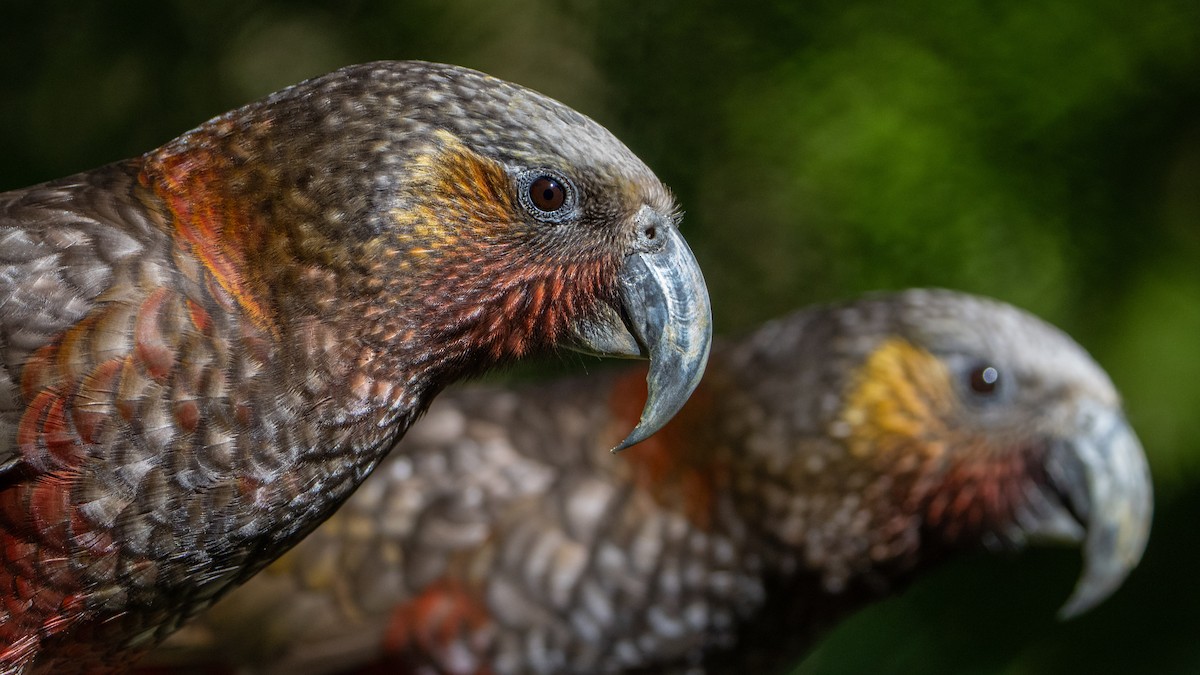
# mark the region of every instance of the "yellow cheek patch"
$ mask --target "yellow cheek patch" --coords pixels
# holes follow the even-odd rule
[[[945,423],[947,410],[953,405],[950,372],[937,357],[901,338],[891,338],[877,347],[853,376],[840,420],[847,430],[848,447],[854,456],[861,458],[916,451],[926,460],[944,454],[945,444],[936,440],[950,437]]]
[[[411,242],[413,255],[426,255],[442,249],[459,246],[466,239],[480,242],[510,233],[513,225],[521,221],[517,215],[518,206],[510,178],[499,163],[476,153],[449,131],[438,130],[428,152],[418,155],[412,163],[412,191],[416,203],[393,212],[393,216]]]

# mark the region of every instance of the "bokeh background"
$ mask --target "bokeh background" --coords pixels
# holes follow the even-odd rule
[[[673,187],[687,211],[685,231],[708,277],[719,332],[732,333],[798,306],[880,289],[932,284],[992,295],[1032,310],[1070,331],[1108,368],[1127,400],[1129,415],[1147,447],[1157,487],[1156,521],[1144,563],[1118,594],[1094,612],[1066,624],[1053,619],[1079,568],[1075,551],[1035,551],[1009,558],[970,555],[844,623],[798,666],[798,673],[1200,673],[1200,550],[1195,535],[1200,512],[1200,19],[1198,0],[958,0],[759,2],[595,0],[252,2],[246,0],[8,3],[0,21],[0,190],[23,186],[144,152],[207,118],[285,85],[350,63],[387,58],[418,58],[464,64],[539,89],[595,117],[624,139]]]

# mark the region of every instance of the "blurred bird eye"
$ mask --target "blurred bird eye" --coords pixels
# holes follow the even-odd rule
[[[560,222],[570,217],[573,213],[575,191],[568,179],[550,170],[544,169],[536,169],[524,173],[518,181],[520,201],[532,216],[540,220],[550,222]]]
[[[542,176],[530,182],[529,191],[529,199],[536,208],[546,212],[554,212],[562,207],[566,199],[566,194],[562,185],[552,177]]]
[[[996,367],[988,365],[982,365],[974,368],[970,373],[969,378],[970,387],[973,391],[980,394],[990,394],[994,393],[999,385],[1000,374]]]

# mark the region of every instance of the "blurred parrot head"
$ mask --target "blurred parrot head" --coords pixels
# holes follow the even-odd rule
[[[801,550],[831,590],[840,590],[851,578],[870,579],[880,570],[903,573],[940,557],[937,553],[978,544],[1001,548],[1048,541],[1083,545],[1084,570],[1074,593],[1062,610],[1063,617],[1079,614],[1108,596],[1137,564],[1146,544],[1152,507],[1149,471],[1142,448],[1122,413],[1120,399],[1109,377],[1077,343],[1054,327],[1010,305],[947,291],[913,290],[773,323],[723,357],[722,380],[766,371],[777,374],[758,386],[720,386],[746,410],[724,417],[735,427],[720,431],[722,438],[740,438],[739,449],[751,456],[746,474],[772,476],[747,503],[766,504],[774,537]],[[765,416],[771,424],[740,426]],[[817,353],[817,358],[795,359],[796,353]]]

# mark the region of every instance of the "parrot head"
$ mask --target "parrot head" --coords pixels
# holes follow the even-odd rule
[[[273,332],[311,330],[304,322],[336,327],[358,350],[346,358],[367,364],[349,378],[369,398],[411,398],[497,364],[564,346],[594,354],[650,358],[649,397],[641,421],[620,447],[636,443],[663,425],[683,404],[702,376],[712,334],[707,292],[697,263],[678,231],[679,212],[668,190],[630,150],[596,122],[536,92],[461,67],[421,62],[380,62],[351,67],[302,83],[208,122],[148,156],[143,176],[173,212],[173,219],[222,287],[257,323]]]

